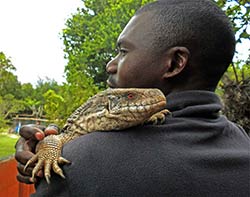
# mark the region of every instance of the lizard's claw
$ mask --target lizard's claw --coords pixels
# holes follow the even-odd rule
[[[49,185],[50,181],[51,173],[51,168],[52,168],[54,172],[61,176],[62,178],[66,178],[65,177],[62,170],[59,166],[58,164],[68,164],[71,162],[60,156],[62,155],[61,154],[62,142],[58,139],[56,135],[50,135],[40,142],[39,143],[37,147],[37,153],[29,160],[25,166],[24,170],[31,164],[37,161],[37,163],[34,168],[32,172],[32,181],[34,181],[34,178],[36,174],[37,174],[39,170],[44,168],[44,175],[46,180]]]
[[[163,124],[165,120],[166,116],[165,118],[166,115],[171,113],[169,110],[165,109],[163,110],[161,110],[161,111],[154,114],[147,120],[146,119],[146,123],[152,124],[154,125],[159,124]]]

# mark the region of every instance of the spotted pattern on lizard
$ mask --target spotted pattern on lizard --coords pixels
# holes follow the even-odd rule
[[[44,175],[48,183],[50,183],[50,172],[52,167],[54,172],[65,178],[62,170],[59,166],[59,164],[71,163],[61,156],[61,151],[64,144],[82,135],[96,131],[100,131],[121,130],[142,124],[146,122],[153,123],[162,123],[165,119],[165,115],[170,112],[166,108],[166,99],[164,95],[160,90],[156,89],[128,88],[118,88],[116,89],[108,89],[101,92],[92,97],[85,103],[81,106],[68,118],[66,123],[59,135],[50,135],[46,137],[42,141],[37,144],[36,153],[27,163],[25,169],[32,163],[37,162],[32,172],[32,178],[34,181],[34,176],[40,169],[44,169]]]

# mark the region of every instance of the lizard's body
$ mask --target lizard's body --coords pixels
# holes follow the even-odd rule
[[[166,98],[160,90],[156,89],[149,89],[125,88],[123,89],[108,89],[90,98],[86,103],[81,106],[68,118],[66,123],[62,130],[62,133],[58,135],[52,135],[45,137],[45,139],[38,143],[36,154],[26,164],[25,168],[34,162],[38,161],[32,173],[33,180],[35,175],[43,166],[46,180],[49,183],[50,174],[51,166],[55,172],[61,176],[64,177],[62,170],[57,164],[70,162],[60,156],[62,147],[66,143],[82,135],[95,131],[99,131],[120,130],[142,124],[147,121],[154,122],[158,119],[163,120],[168,110],[164,109],[166,105]]]

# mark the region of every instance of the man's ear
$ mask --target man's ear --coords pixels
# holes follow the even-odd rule
[[[164,61],[164,63],[166,67],[166,71],[163,76],[163,78],[170,78],[180,73],[186,66],[187,65],[190,54],[189,50],[185,47],[181,47],[177,46],[178,47],[173,47],[169,49],[166,53],[165,63]]]

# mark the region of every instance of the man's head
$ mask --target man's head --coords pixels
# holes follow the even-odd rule
[[[159,88],[167,94],[172,91],[178,91],[190,89],[201,89],[214,90],[219,80],[232,60],[235,45],[234,34],[231,28],[230,22],[223,12],[210,0],[162,0],[147,5],[138,10],[118,38],[118,48],[120,52],[107,66],[107,70],[110,75],[109,84],[115,87],[155,87]]]

